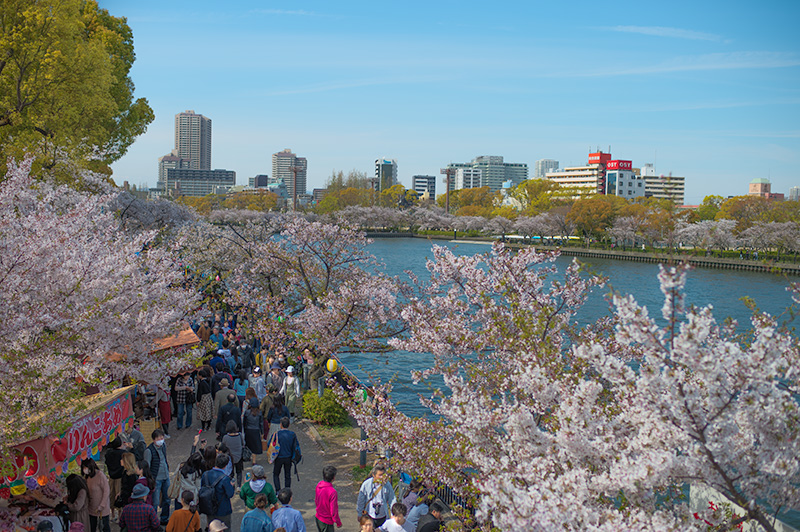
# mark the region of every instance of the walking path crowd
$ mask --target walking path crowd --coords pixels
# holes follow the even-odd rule
[[[223,532],[277,532],[336,531],[431,532],[441,529],[443,507],[417,482],[406,483],[401,499],[396,496],[385,465],[377,463],[355,498],[349,485],[342,500],[335,484],[338,472],[313,442],[301,415],[302,391],[316,388],[315,380],[324,374],[307,349],[295,367],[282,356],[275,357],[238,335],[235,318],[224,321],[219,314],[214,322],[196,324],[193,328],[202,341],[214,345],[202,367],[171,378],[169,390],[153,385],[139,385],[134,396],[136,419],[159,419],[160,425],[151,432],[149,445],[137,422],[109,444],[104,453],[104,468],[89,457],[81,462],[81,473],[67,477],[66,503],[70,512],[70,532],[111,532],[112,528],[128,532]],[[52,530],[52,522],[42,521],[40,531]]]

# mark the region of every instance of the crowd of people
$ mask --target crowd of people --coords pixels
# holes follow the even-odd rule
[[[315,386],[314,359],[306,349],[294,366],[283,356],[272,356],[236,334],[236,319],[199,323],[193,328],[202,341],[214,346],[201,367],[171,378],[169,390],[156,385],[140,385],[134,393],[134,410],[138,418],[159,420],[159,427],[151,432],[149,445],[136,422],[108,445],[104,458],[107,474],[90,457],[81,461],[82,475],[72,474],[66,480],[71,532],[110,532],[111,520],[128,532],[197,532],[204,526],[210,532],[219,532],[232,528],[232,500],[237,494],[247,508],[239,527],[242,532],[307,532],[301,513],[292,507],[292,471],[302,457],[298,436],[290,429],[292,422],[301,418],[300,406],[303,391]],[[403,500],[397,501],[385,466],[378,464],[359,492],[357,510],[361,532],[437,531],[442,510],[417,484],[411,483]],[[338,511],[338,493],[333,484],[338,469],[325,465],[315,491],[315,522],[318,532],[330,532],[343,525]],[[195,411],[200,428],[185,459],[176,467],[169,464],[166,447],[173,418],[178,431],[193,428]],[[264,466],[257,461],[266,454],[273,471],[270,484]],[[204,431],[215,439],[200,438]],[[261,362],[269,371],[261,371]]]

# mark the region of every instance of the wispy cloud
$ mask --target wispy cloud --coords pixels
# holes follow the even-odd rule
[[[313,84],[280,90],[267,93],[268,96],[275,96],[318,93],[338,90],[377,86],[401,84],[412,84],[433,82],[438,80],[438,78],[429,78],[420,77],[413,79],[409,78],[399,79],[382,78],[341,81],[332,81]]]
[[[255,14],[269,15],[290,16],[324,17],[334,17],[332,15],[310,11],[302,10],[267,9],[256,9],[249,12]]]
[[[730,53],[718,53],[693,56],[680,56],[660,63],[637,66],[615,68],[582,72],[570,72],[554,73],[548,77],[564,77],[568,78],[593,77],[606,77],[668,73],[694,71],[705,71],[751,69],[782,68],[800,66],[800,54],[785,52],[732,52]]]
[[[683,29],[657,26],[616,26],[607,29],[613,31],[627,33],[632,33],[652,36],[694,40],[711,41],[718,42],[724,40],[721,36],[714,34]]]
[[[626,111],[639,112],[664,112],[687,111],[726,109],[752,107],[779,106],[795,106],[800,105],[800,98],[786,98],[782,99],[770,99],[747,101],[708,101],[688,103],[679,103],[641,107],[637,109],[630,106],[625,107]]]

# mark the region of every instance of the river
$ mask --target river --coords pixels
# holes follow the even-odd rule
[[[720,322],[727,317],[735,318],[743,331],[749,326],[750,311],[740,299],[746,296],[752,298],[760,309],[775,315],[781,314],[792,301],[786,289],[789,281],[777,275],[733,270],[693,269],[689,274],[686,287],[686,304],[700,306],[713,305],[716,318]],[[645,263],[599,259],[584,259],[584,263],[597,273],[608,277],[608,285],[593,292],[584,307],[575,318],[583,325],[611,312],[607,297],[611,289],[623,294],[632,294],[640,304],[647,306],[650,315],[659,318],[663,299],[657,278],[658,265]],[[341,359],[351,371],[367,383],[371,374],[383,380],[394,379],[393,399],[407,415],[418,416],[427,413],[418,400],[418,393],[428,395],[427,385],[413,386],[410,374],[411,369],[424,369],[430,366],[430,354],[395,351],[389,353],[371,354],[342,354]],[[427,279],[426,260],[432,257],[432,244],[444,245],[460,255],[490,252],[491,245],[479,243],[454,243],[438,240],[433,242],[419,238],[378,238],[368,248],[385,266],[386,273],[407,280],[406,270],[412,271],[422,280]],[[555,262],[561,273],[573,258],[561,256]]]

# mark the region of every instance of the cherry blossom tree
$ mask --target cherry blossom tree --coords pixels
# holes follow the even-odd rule
[[[623,249],[629,242],[631,246],[635,246],[637,237],[643,226],[642,220],[635,216],[622,216],[615,220],[612,227],[608,231],[609,235],[622,245]]]
[[[690,224],[680,223],[676,236],[678,240],[692,245],[697,248],[714,249],[725,249],[735,247],[737,241],[734,232],[736,226],[736,222],[732,220],[723,220],[715,221],[706,220]]]
[[[706,519],[725,530],[746,520],[773,531],[773,514],[800,504],[800,412],[797,368],[800,362],[797,339],[767,314],[754,314],[749,338],[737,336],[735,326],[717,324],[710,308],[685,309],[681,295],[688,271],[683,267],[663,269],[659,276],[665,299],[659,323],[630,297],[613,296],[614,315],[579,329],[573,319],[590,289],[603,284],[601,279],[581,275],[574,262],[561,277],[548,264],[557,256],[524,250],[512,254],[497,244],[490,254],[459,258],[444,248],[434,247],[430,281],[417,283],[420,292],[402,311],[410,334],[389,341],[394,348],[433,354],[432,367],[414,373],[414,379],[434,387],[421,401],[432,411],[428,418],[408,418],[387,400],[368,405],[340,390],[342,400],[370,437],[365,446],[380,444],[392,450],[392,464],[434,485],[440,481],[452,487],[474,507],[482,530],[706,530]],[[687,485],[708,486],[744,509],[744,516],[704,513],[696,518],[680,500]],[[377,392],[391,393],[391,385],[378,385]]]
[[[238,226],[204,226],[191,228],[184,241],[192,243],[183,249],[188,261],[206,279],[220,277],[225,285],[224,302],[245,312],[254,320],[247,324],[249,334],[260,337],[271,349],[279,350],[310,348],[314,353],[328,355],[343,350],[386,350],[385,339],[403,329],[399,320],[398,297],[402,297],[405,289],[399,281],[383,274],[380,266],[366,248],[368,241],[363,234],[344,224],[327,224],[288,216],[274,219],[267,223]]]
[[[156,383],[190,363],[190,353],[163,352],[154,354],[155,340],[175,332],[196,301],[194,294],[182,288],[183,273],[170,248],[154,245],[155,232],[120,232],[120,221],[111,205],[112,195],[86,195],[66,187],[58,187],[30,178],[31,158],[17,164],[11,161],[0,195],[0,277],[3,281],[0,328],[4,341],[0,379],[0,447],[6,449],[14,443],[66,427],[81,411],[75,400],[86,386],[98,386],[101,390],[118,384],[125,377]]]

